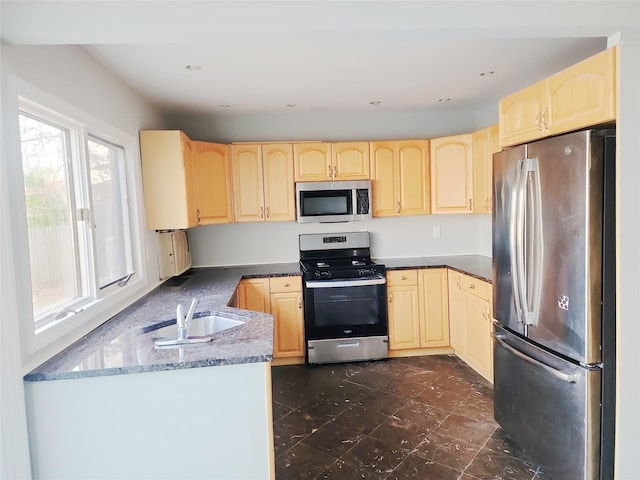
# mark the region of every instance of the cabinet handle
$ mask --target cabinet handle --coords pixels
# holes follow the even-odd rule
[[[469,211],[472,211],[472,199],[470,198],[468,202],[468,207]]]
[[[401,206],[399,200],[397,203],[396,213],[398,213],[399,214],[401,210]]]
[[[470,284],[469,288],[473,290],[474,288],[475,290],[475,285],[474,284]]]
[[[260,218],[264,218],[264,207],[261,207],[260,210]]]
[[[291,285],[287,282],[285,282],[284,285],[284,287],[288,287]]]
[[[332,171],[332,179],[335,179],[337,175],[336,168],[336,166],[333,166],[331,167]]]
[[[459,289],[461,289],[460,278],[457,278],[456,280],[456,284]]]
[[[328,178],[331,179],[332,179],[332,167],[330,166],[328,166]]]
[[[267,206],[266,209],[266,218],[270,218],[270,213],[269,206]]]
[[[389,296],[389,303],[392,303],[393,295],[393,293],[390,293]]]
[[[539,131],[542,131],[543,129],[541,122],[541,112],[538,112],[538,113],[536,116],[535,122],[537,127]]]
[[[406,276],[402,275],[401,278],[401,280],[405,280],[408,278]]]
[[[199,209],[196,209],[196,219],[197,223],[201,223],[200,222],[202,218],[202,217],[201,213]]]
[[[299,296],[298,301],[298,308],[301,309],[302,307],[302,301],[301,296]]]
[[[545,129],[549,130],[549,107],[547,106],[548,107],[544,109],[544,113],[542,115],[542,124],[543,124]]]

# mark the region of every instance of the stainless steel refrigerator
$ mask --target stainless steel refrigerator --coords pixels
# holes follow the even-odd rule
[[[590,129],[517,146],[493,155],[493,282],[495,331],[494,340],[494,416],[506,434],[553,479],[613,479],[615,387],[615,129]]]

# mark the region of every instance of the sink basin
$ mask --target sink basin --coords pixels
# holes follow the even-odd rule
[[[244,321],[229,318],[217,315],[209,315],[201,317],[194,318],[191,323],[188,334],[189,338],[185,343],[199,343],[194,341],[190,342],[188,340],[196,340],[200,337],[205,337],[210,336],[237,326],[244,325]],[[157,337],[172,339],[177,339],[178,335],[177,327],[175,323],[151,331]],[[206,339],[208,342],[210,339]]]

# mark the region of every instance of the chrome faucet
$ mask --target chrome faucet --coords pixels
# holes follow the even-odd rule
[[[193,298],[190,306],[187,313],[186,317],[184,316],[182,304],[177,305],[176,317],[176,321],[178,332],[178,340],[184,340],[188,338],[188,331],[192,321],[196,306],[198,302],[198,298]]]

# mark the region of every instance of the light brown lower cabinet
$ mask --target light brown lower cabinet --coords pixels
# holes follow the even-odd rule
[[[301,277],[296,276],[244,279],[238,285],[238,307],[249,310],[270,313],[274,316],[274,345],[273,355],[274,359],[292,359],[298,362],[304,360],[304,327],[302,303],[302,290]]]
[[[450,310],[451,344],[457,356],[488,380],[493,382],[493,344],[492,335],[493,331],[492,314],[492,287],[489,283],[449,269],[449,298]]]
[[[447,269],[443,268],[438,269],[398,270],[387,271],[388,291],[389,343],[390,350],[425,349],[435,347],[449,347],[449,341],[447,278]]]

